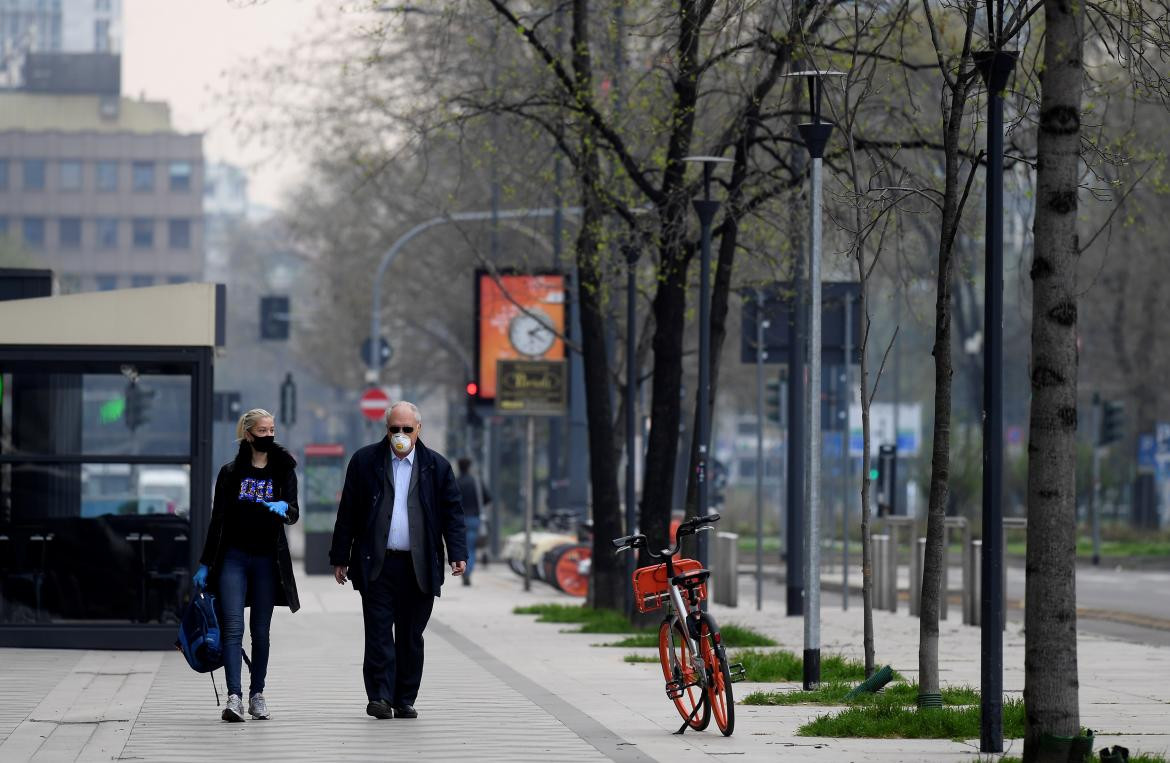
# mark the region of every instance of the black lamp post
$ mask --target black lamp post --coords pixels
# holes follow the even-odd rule
[[[801,138],[811,158],[809,290],[809,317],[808,348],[809,368],[805,418],[808,435],[807,486],[807,510],[804,541],[805,561],[803,683],[805,690],[812,690],[820,681],[820,526],[821,501],[820,490],[821,431],[820,412],[821,382],[821,270],[822,228],[821,223],[822,161],[825,147],[832,131],[832,124],[821,120],[821,111],[824,77],[842,75],[834,71],[806,70],[785,75],[789,77],[803,77],[807,83],[812,121],[798,126]]]
[[[1003,331],[1003,91],[1014,68],[1018,53],[1003,49],[1003,0],[987,4],[992,49],[975,54],[975,63],[988,90],[985,247],[984,373],[983,386],[984,418],[983,449],[981,603],[981,752],[997,753],[1003,750],[1002,707],[1004,602],[1003,597],[1003,518],[1002,505],[1003,395],[1002,372]]]
[[[715,165],[719,163],[731,163],[730,159],[712,156],[687,156],[684,161],[699,163],[703,166],[704,191],[702,199],[694,199],[693,205],[701,224],[701,255],[699,317],[700,339],[699,349],[698,419],[697,505],[696,514],[702,517],[708,515],[709,495],[708,462],[710,439],[710,337],[709,310],[711,243],[711,226],[721,204],[711,198],[711,181]],[[703,567],[708,567],[709,557],[707,538],[705,532],[697,535],[698,547],[698,560]]]

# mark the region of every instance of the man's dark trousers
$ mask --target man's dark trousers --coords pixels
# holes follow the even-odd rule
[[[434,597],[420,590],[409,551],[387,550],[380,574],[362,591],[362,602],[365,637],[363,675],[369,701],[386,700],[396,707],[414,704],[420,686],[423,669],[423,633],[433,609]]]

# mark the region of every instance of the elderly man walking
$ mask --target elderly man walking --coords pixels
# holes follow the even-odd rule
[[[338,585],[350,580],[362,597],[365,638],[363,674],[368,701],[366,713],[378,719],[418,717],[413,706],[421,683],[423,664],[423,633],[444,580],[444,546],[453,576],[464,574],[468,553],[460,490],[449,462],[418,440],[422,425],[420,412],[414,404],[403,401],[391,406],[386,415],[387,435],[380,442],[360,448],[349,461],[329,554]]]

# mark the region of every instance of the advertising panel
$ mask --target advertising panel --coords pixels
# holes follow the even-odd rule
[[[563,360],[565,356],[564,344],[561,338],[565,330],[565,278],[559,274],[541,274],[491,273],[479,271],[476,278],[477,315],[478,319],[476,350],[477,398],[483,402],[495,399],[497,386],[497,363],[501,360]]]

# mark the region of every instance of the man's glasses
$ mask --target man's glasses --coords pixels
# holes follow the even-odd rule
[[[413,433],[414,430],[414,426],[388,426],[388,431],[392,434],[402,433],[409,434]]]

